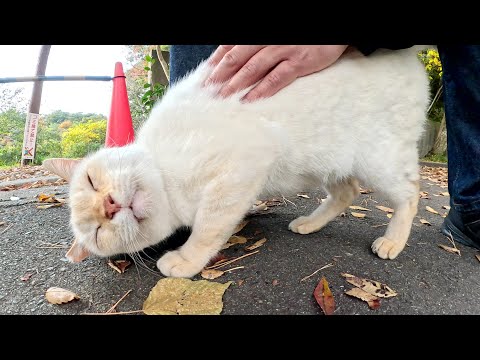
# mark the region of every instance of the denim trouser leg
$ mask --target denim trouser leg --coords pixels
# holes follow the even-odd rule
[[[438,47],[443,69],[444,99],[446,116],[448,150],[448,184],[452,207],[460,213],[476,216],[480,215],[480,45],[439,45]]]
[[[170,81],[172,84],[181,78],[196,67],[201,61],[209,57],[219,45],[171,45],[170,50]]]

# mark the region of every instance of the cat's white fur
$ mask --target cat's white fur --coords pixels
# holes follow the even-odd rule
[[[201,86],[212,69],[206,62],[171,88],[154,108],[134,144],[119,148],[103,149],[77,163],[57,159],[46,163],[51,169],[65,168],[64,177],[70,177],[71,224],[79,247],[101,256],[138,251],[160,242],[181,226],[192,227],[192,232],[187,242],[178,249],[167,253],[158,260],[157,266],[165,276],[191,277],[198,273],[221,248],[257,198],[282,195],[290,195],[324,186],[329,196],[312,214],[291,221],[289,229],[302,235],[317,231],[345,209],[359,195],[358,182],[384,194],[395,211],[384,236],[372,242],[372,251],[382,258],[393,259],[402,251],[409,236],[419,197],[417,141],[421,135],[429,98],[429,83],[423,66],[416,56],[417,48],[396,51],[380,50],[366,58],[356,52],[346,54],[332,66],[318,73],[298,79],[272,97],[247,104],[239,102],[248,89],[226,99],[215,96],[218,86]],[[105,198],[110,196],[123,207],[110,220],[105,215]],[[95,188],[89,184],[87,171]]]

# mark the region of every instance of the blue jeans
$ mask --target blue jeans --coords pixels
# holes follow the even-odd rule
[[[186,75],[187,73],[196,68],[199,63],[210,56],[219,45],[171,45],[170,50],[170,81],[172,84]]]
[[[448,151],[448,169],[449,177],[448,182],[451,206],[461,213],[480,218],[480,45],[439,45],[438,47],[443,69],[444,99],[446,116]],[[174,82],[196,67],[199,62],[206,58],[216,49],[217,45],[172,45],[170,50],[171,68],[171,81]]]
[[[448,183],[451,207],[460,213],[480,219],[480,45],[439,45],[438,48],[443,70],[444,98],[447,132],[448,166]]]

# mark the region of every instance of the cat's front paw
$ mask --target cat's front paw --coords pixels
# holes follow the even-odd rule
[[[289,223],[288,229],[296,233],[303,234],[309,234],[318,230],[320,229],[314,220],[307,216],[301,216]]]
[[[176,251],[171,251],[162,256],[157,262],[157,266],[160,271],[164,275],[168,277],[175,277],[190,278],[194,276],[200,272],[203,268],[205,264],[200,264],[189,261],[181,256],[180,250],[174,250]]]
[[[380,258],[385,259],[395,259],[400,253],[403,249],[405,245],[401,243],[393,241],[389,239],[384,237],[380,237],[373,242],[371,246],[373,253],[377,254]]]

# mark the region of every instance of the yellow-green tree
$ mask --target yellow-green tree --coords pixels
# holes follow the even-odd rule
[[[107,120],[103,119],[92,120],[82,123],[74,124],[63,133],[61,142],[62,154],[63,156],[71,158],[79,158],[84,157],[88,154],[97,150],[103,146],[105,142],[106,131],[107,127]]]

